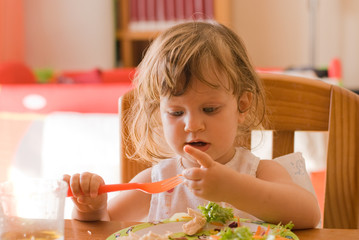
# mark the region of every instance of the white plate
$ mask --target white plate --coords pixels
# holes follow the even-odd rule
[[[116,240],[117,237],[122,236],[127,236],[131,232],[135,233],[140,236],[147,234],[150,231],[154,233],[162,235],[171,232],[174,239],[178,238],[182,240],[186,239],[190,240],[199,239],[206,239],[205,237],[215,233],[213,230],[223,228],[217,225],[207,224],[203,231],[198,234],[191,236],[186,235],[183,233],[182,226],[185,222],[181,221],[171,221],[167,219],[159,222],[144,223],[132,226],[121,230],[113,234],[106,239],[109,240]],[[240,219],[240,226],[245,226],[249,228],[251,232],[255,233],[260,225],[263,231],[267,230],[268,226],[273,227],[275,226],[259,221],[253,221],[246,219]],[[297,236],[292,232],[288,230],[287,237],[288,239],[299,240]],[[271,233],[271,230],[268,232]]]

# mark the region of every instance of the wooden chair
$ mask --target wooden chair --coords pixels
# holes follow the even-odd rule
[[[277,74],[261,73],[260,77],[264,84],[267,96],[267,102],[269,113],[270,126],[264,126],[269,130],[273,130],[273,158],[290,153],[294,151],[294,131],[327,131],[329,136],[327,154],[327,168],[323,227],[328,228],[359,228],[359,106],[359,96],[349,90],[317,80],[300,77]],[[136,174],[148,166],[127,159],[126,155],[132,152],[131,143],[126,139],[127,130],[120,119],[121,130],[121,171],[122,181],[127,182]],[[128,108],[133,100],[132,93],[130,92],[123,96],[120,106],[122,112]]]

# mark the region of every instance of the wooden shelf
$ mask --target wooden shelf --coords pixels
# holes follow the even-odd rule
[[[160,31],[133,31],[129,29],[129,12],[130,0],[117,0],[119,20],[119,26],[117,30],[116,37],[118,39],[120,46],[120,56],[122,64],[122,67],[136,67],[142,59],[143,53],[153,39],[160,34]],[[215,20],[225,25],[230,25],[231,21],[231,0],[213,0],[214,21]]]

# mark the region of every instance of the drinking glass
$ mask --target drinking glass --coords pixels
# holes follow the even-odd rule
[[[23,179],[21,180],[10,181],[0,184],[0,239],[4,240],[13,239],[25,239],[34,240],[38,239],[55,240],[64,240],[64,213],[65,199],[68,187],[67,183],[61,180],[49,179]]]

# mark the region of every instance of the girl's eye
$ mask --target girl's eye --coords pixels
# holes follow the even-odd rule
[[[183,115],[183,111],[172,111],[168,113],[172,116],[176,116],[175,117]]]
[[[207,108],[203,108],[203,111],[206,113],[213,113],[217,111],[218,110],[218,106],[217,108],[215,107],[205,107]]]

